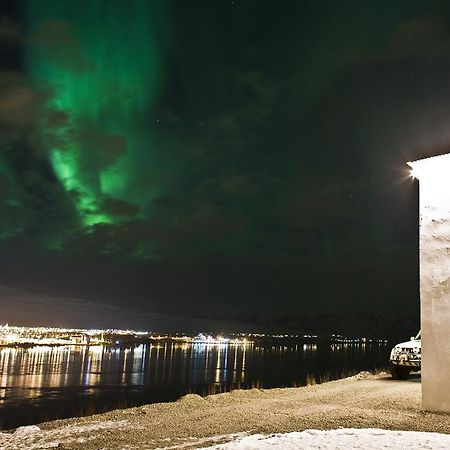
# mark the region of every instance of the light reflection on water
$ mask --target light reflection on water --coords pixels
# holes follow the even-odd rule
[[[229,390],[234,388],[295,386],[304,385],[313,380],[332,379],[362,371],[386,366],[389,347],[384,345],[320,344],[303,344],[288,346],[267,346],[251,345],[243,346],[166,343],[155,345],[143,345],[127,348],[94,346],[88,347],[56,347],[2,348],[0,354],[0,423],[3,429],[60,417],[89,414],[119,407],[162,401],[174,400],[189,392],[196,392],[202,395]]]

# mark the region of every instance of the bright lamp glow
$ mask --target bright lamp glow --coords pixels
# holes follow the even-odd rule
[[[411,176],[420,180],[420,198],[422,203],[442,209],[446,211],[450,211],[450,199],[448,193],[450,190],[450,154],[434,156],[432,158],[420,159],[418,161],[408,162],[408,164],[411,168]]]
[[[411,176],[420,180],[420,194],[421,202],[430,206],[441,208],[448,211],[450,203],[449,199],[450,185],[450,154],[446,154],[406,163],[411,167]]]
[[[417,168],[414,167],[414,163],[412,162],[407,162],[407,166],[408,165],[411,167],[410,176],[415,179],[417,179],[419,178]]]
[[[420,179],[426,178],[431,180],[432,179],[440,178],[440,180],[449,178],[450,170],[450,154],[442,155],[406,163],[411,167],[411,175],[413,178]]]

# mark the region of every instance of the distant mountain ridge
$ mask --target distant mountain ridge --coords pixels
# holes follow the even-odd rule
[[[79,298],[42,295],[0,284],[0,324],[6,324],[24,326],[42,326],[88,328],[114,328],[166,333],[171,332],[197,333],[202,332],[218,333],[223,332],[283,332],[319,334],[325,336],[335,333],[351,337],[359,337],[408,338],[417,333],[420,325],[419,318],[412,315],[395,313],[391,314],[381,313],[351,313],[347,314],[325,313],[313,315],[300,313],[264,315],[256,313],[233,313],[195,318],[158,313],[153,313],[84,300]]]
[[[274,333],[290,332],[296,334],[318,334],[324,337],[334,334],[339,334],[349,337],[371,337],[391,339],[397,339],[402,338],[407,339],[418,332],[420,327],[420,316],[408,313],[403,314],[395,312],[391,314],[378,312],[361,312],[339,313],[329,312],[316,314],[294,313],[289,314],[277,313],[270,314],[252,313],[232,313],[222,316],[222,319],[250,324],[260,329],[270,330]],[[218,316],[208,316],[213,319]]]
[[[152,313],[83,300],[78,298],[56,297],[27,292],[21,289],[0,285],[0,323],[21,326],[40,326],[86,328],[102,328],[133,329],[142,331],[195,333],[202,331],[243,331],[251,327],[246,325],[212,319],[196,319],[157,313]]]

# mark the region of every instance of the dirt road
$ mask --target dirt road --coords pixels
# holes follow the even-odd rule
[[[359,376],[308,387],[281,389],[237,391],[202,398],[196,395],[189,395],[174,403],[154,404],[82,418],[62,420],[41,424],[38,429],[31,427],[22,430],[21,447],[13,446],[14,435],[1,434],[0,448],[40,448],[51,443],[65,449],[115,449],[194,448],[228,440],[227,435],[239,433],[269,433],[297,431],[308,429],[369,428],[399,430],[430,431],[450,434],[450,415],[421,411],[421,393],[420,376],[414,376],[406,381],[394,381],[387,375],[373,376]]]

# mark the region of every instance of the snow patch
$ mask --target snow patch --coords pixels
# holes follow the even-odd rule
[[[40,431],[40,430],[39,426],[35,425],[30,425],[32,426],[23,426],[16,429],[14,433],[15,436],[20,436],[24,437],[26,436]]]
[[[347,379],[354,380],[363,380],[372,379],[376,377],[369,372],[367,371],[362,371],[357,374],[353,376],[347,378]]]
[[[388,448],[392,450],[407,450],[450,449],[450,435],[437,433],[405,431],[394,431],[378,429],[338,429],[336,430],[306,430],[302,432],[294,432],[290,433],[265,435],[257,434],[234,440],[230,442],[209,447],[204,447],[200,450],[296,450],[304,449],[315,450],[361,449],[376,450],[383,448]]]
[[[5,432],[0,432],[0,450],[31,450],[57,448],[60,444],[83,443],[101,436],[102,431],[113,429],[115,430],[132,427],[129,421],[125,420],[119,421],[102,421],[91,423],[84,425],[70,425],[50,430],[43,430],[37,425],[19,427],[13,433]]]
[[[202,445],[206,445],[217,442],[237,440],[248,435],[247,431],[240,433],[235,433],[223,435],[218,435],[209,437],[201,438],[192,437],[186,438],[167,438],[163,441],[173,441],[173,445],[161,447],[157,447],[155,450],[177,450],[188,447],[189,448],[198,448]],[[137,448],[132,446],[128,446],[126,450],[134,450]]]

